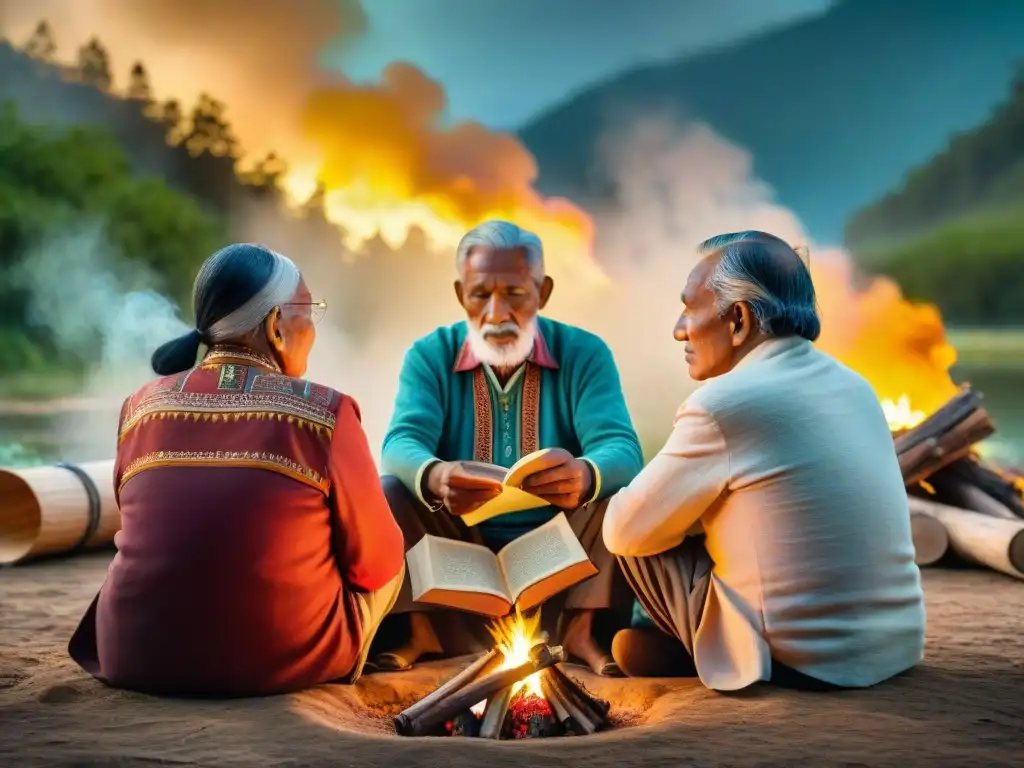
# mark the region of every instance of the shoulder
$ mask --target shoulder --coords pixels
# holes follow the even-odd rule
[[[246,391],[253,395],[278,395],[303,402],[313,407],[336,413],[338,412],[345,399],[351,400],[348,396],[329,386],[306,379],[291,377],[280,373],[260,371],[246,381]]]
[[[412,358],[421,358],[428,362],[443,365],[453,363],[467,336],[466,321],[460,321],[449,325],[440,327],[413,342],[406,355],[407,362]]]
[[[611,350],[603,339],[597,335],[582,328],[546,318],[538,318],[538,328],[555,359],[561,364],[587,363],[599,358],[604,363],[612,360]]]

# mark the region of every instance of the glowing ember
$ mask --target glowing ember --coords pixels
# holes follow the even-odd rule
[[[530,661],[530,650],[544,639],[540,631],[540,611],[535,612],[532,616],[525,616],[517,610],[515,615],[498,619],[489,629],[496,644],[496,648],[503,654],[503,662],[498,669],[503,670],[514,668]],[[543,699],[539,672],[514,685],[513,695],[518,694],[524,687],[529,695]],[[479,716],[484,712],[486,701],[472,707],[472,711]]]
[[[891,431],[895,432],[913,428],[922,422],[926,417],[925,413],[912,407],[909,397],[904,394],[899,397],[897,401],[882,399],[882,407]]]

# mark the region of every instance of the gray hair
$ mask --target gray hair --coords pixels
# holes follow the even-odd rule
[[[291,259],[264,246],[249,244],[237,244],[223,249],[205,261],[196,277],[194,292],[199,297],[208,291],[220,272],[221,260],[236,259],[248,249],[261,251],[270,257],[270,269],[263,286],[240,306],[203,329],[205,338],[212,343],[235,338],[257,327],[275,307],[286,302],[295,294],[301,278],[300,270]]]
[[[821,333],[821,325],[817,310],[815,291],[810,272],[798,251],[776,236],[752,230],[715,236],[701,243],[697,250],[704,256],[715,254],[718,258],[706,280],[706,287],[716,295],[716,310],[723,314],[739,301],[748,303],[761,331],[772,337],[798,336],[814,342]]]
[[[496,250],[510,250],[521,249],[525,252],[531,277],[539,284],[545,276],[543,246],[539,237],[533,233],[525,230],[510,222],[498,220],[491,220],[478,225],[469,231],[461,240],[457,248],[456,267],[460,274],[472,249],[477,247]]]

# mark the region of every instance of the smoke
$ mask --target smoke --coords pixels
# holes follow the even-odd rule
[[[556,286],[548,315],[599,332],[616,355],[636,426],[648,445],[655,448],[667,432],[676,406],[693,387],[671,333],[696,243],[713,234],[752,228],[770,231],[796,244],[809,244],[797,217],[774,200],[772,190],[755,177],[750,154],[715,135],[712,129],[657,116],[637,119],[605,136],[602,159],[605,174],[617,192],[615,204],[586,214],[565,201],[544,200],[533,190],[536,162],[514,139],[472,123],[446,126],[443,87],[406,63],[389,66],[379,84],[361,85],[317,69],[316,57],[328,43],[343,46],[366,29],[360,3],[335,1],[231,0],[209,4],[192,0],[42,0],[32,5],[0,0],[3,30],[15,42],[27,38],[39,18],[48,17],[64,57],[95,34],[109,47],[115,74],[126,73],[136,59],[147,64],[157,95],[188,103],[203,90],[223,99],[242,146],[254,155],[276,148],[294,165],[288,189],[300,199],[325,182],[329,214],[349,232],[343,246],[338,231],[291,219],[255,200],[232,214],[233,239],[264,242],[297,259],[316,298],[327,298],[331,308],[320,327],[309,376],[352,394],[360,402],[370,443],[379,447],[392,407],[402,357],[411,342],[437,325],[461,318],[452,288],[455,240],[467,226],[486,217],[508,217],[542,235]],[[35,321],[53,329],[69,350],[77,348],[84,333],[102,338],[103,357],[90,380],[89,392],[115,402],[150,376],[145,362],[152,348],[182,329],[168,300],[137,289],[154,284],[106,252],[100,230],[68,234],[29,257]],[[885,280],[859,285],[846,254],[811,243],[811,268],[818,283],[825,327],[821,345],[867,374],[884,398],[906,394],[930,410],[948,394],[950,352],[934,309],[910,306]],[[86,286],[70,305],[59,305],[72,278]],[[88,434],[113,435],[110,423]]]
[[[61,417],[57,429],[62,458],[79,459],[110,457],[116,446],[116,419],[123,399],[150,377],[149,359],[155,346],[188,330],[173,301],[148,288],[158,281],[138,264],[121,259],[108,245],[101,222],[89,222],[68,230],[54,233],[29,250],[7,277],[29,296],[27,320],[31,325],[47,329],[58,353],[66,359],[78,359],[86,371],[82,394],[89,407],[74,410]]]

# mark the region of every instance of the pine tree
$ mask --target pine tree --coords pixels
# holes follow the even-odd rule
[[[94,37],[79,49],[78,64],[82,81],[101,90],[109,90],[112,80],[110,68],[109,55],[104,46]]]
[[[56,52],[56,45],[52,31],[47,21],[40,21],[23,49],[25,54],[35,59],[43,61],[52,61]]]
[[[217,156],[226,156],[235,154],[237,142],[224,115],[225,109],[224,105],[207,94],[201,94],[191,114],[191,124],[189,132],[184,136],[184,142],[190,153],[195,156],[207,153]]]
[[[132,68],[130,74],[128,87],[126,93],[128,98],[148,103],[152,100],[152,93],[148,73],[141,62],[136,62]]]

